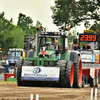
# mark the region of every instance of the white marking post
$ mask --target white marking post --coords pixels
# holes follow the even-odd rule
[[[36,100],[39,100],[39,94],[36,94]]]
[[[91,90],[91,99],[89,100],[93,100],[93,87]]]
[[[97,100],[97,89],[95,89],[95,100]]]
[[[33,100],[34,97],[33,94],[30,94],[30,100]]]
[[[97,89],[95,89],[95,95],[93,95],[93,87],[91,90],[91,99],[89,100],[94,100],[95,97],[95,100],[97,100]]]
[[[30,100],[39,100],[39,94],[36,94],[34,97],[34,94],[30,94]]]

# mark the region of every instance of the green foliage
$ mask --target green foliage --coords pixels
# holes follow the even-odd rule
[[[11,36],[13,36],[14,42],[14,44],[13,42],[14,46],[16,46],[18,48],[23,48],[24,46],[24,36],[25,34],[22,29],[16,26],[15,26],[13,30],[11,32]]]
[[[10,35],[10,31],[13,29],[14,25],[12,23],[12,17],[11,20],[7,20],[4,16],[4,12],[3,11],[0,15],[0,46],[2,49],[3,50],[10,48],[12,45],[13,47],[13,42],[14,40],[12,36]],[[9,44],[9,45],[8,46],[8,44]]]
[[[33,22],[33,20],[28,16],[24,15],[26,14],[19,13],[19,15],[17,25],[21,28],[22,28],[25,33],[28,34],[33,34],[32,30],[33,26],[32,28],[33,24],[32,26]]]
[[[73,42],[73,40],[76,36],[76,30],[74,30],[68,34],[68,36],[72,36],[68,38],[68,42]]]
[[[17,21],[17,26],[13,24],[13,20],[12,18],[9,20],[8,20],[4,17],[5,13],[3,12],[1,13],[0,14],[0,49],[1,47],[3,51],[8,51],[9,48],[23,48],[24,46],[24,35],[31,35],[29,34],[35,35],[36,33],[36,29],[38,24],[41,28],[41,29],[45,27],[42,26],[42,22],[41,24],[38,20],[36,26],[33,26],[33,21],[30,17],[25,15],[21,13],[19,13],[18,22]]]
[[[97,23],[93,24],[90,28],[90,30],[92,30],[96,31],[98,29],[100,32],[100,22],[99,24]]]
[[[37,26],[40,26],[40,30],[41,29],[45,28],[43,27],[41,22],[37,20],[36,24],[37,25],[33,26],[33,22],[32,18],[29,18],[31,17],[24,15],[26,14],[19,13],[19,15],[17,25],[18,26],[28,35],[32,35],[36,34],[36,30]]]
[[[55,6],[52,6],[51,9],[53,12],[52,19],[53,17],[53,23],[60,27],[60,29],[63,29],[61,30],[66,31],[68,26],[71,28],[75,26],[81,24],[79,23],[84,21],[84,25],[87,29],[90,25],[89,20],[91,20],[91,19],[95,21],[95,22],[100,21],[100,17],[98,12],[99,12],[100,5],[100,1],[98,0],[81,0],[77,1],[73,0],[55,0]]]
[[[93,24],[90,28],[90,30],[94,30],[97,35],[96,29],[97,30],[98,29],[100,33],[100,23],[97,23]],[[100,43],[100,35],[98,35],[98,43]],[[99,34],[99,33],[98,32],[98,34]]]

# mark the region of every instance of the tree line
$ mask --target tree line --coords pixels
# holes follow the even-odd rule
[[[24,15],[26,14],[19,13],[17,24],[18,25],[14,25],[13,22],[13,18],[12,18],[9,20],[5,18],[5,14],[6,13],[2,12],[0,14],[0,49],[1,47],[3,51],[6,51],[10,48],[23,48],[24,46],[24,35],[33,35],[37,32],[36,31],[37,26],[40,26],[41,29],[46,27],[43,27],[41,22],[37,20],[36,25],[33,26],[33,22],[32,18],[29,18],[31,17]]]
[[[84,26],[88,29],[92,29],[94,30],[99,29],[100,32],[100,0],[55,0],[55,6],[52,6],[51,9],[53,13],[53,15],[51,16],[53,20],[53,23],[60,29],[64,31],[67,31],[67,27],[73,28],[74,27],[78,25],[80,25],[81,22],[84,22]],[[41,27],[41,29],[46,27],[43,27],[41,22],[37,21],[36,25],[33,26],[33,22],[34,22],[31,17],[24,15],[26,14],[19,13],[17,24],[18,25],[14,25],[13,22],[13,18],[12,18],[9,20],[5,18],[4,14],[6,13],[2,12],[0,14],[0,48],[2,48],[2,50],[8,50],[10,48],[23,48],[24,44],[24,35],[34,35],[36,32],[36,27],[39,26]],[[73,32],[68,35],[73,35],[73,33],[75,37],[76,33],[77,32]],[[93,25],[90,24],[91,20],[95,22],[94,23]],[[69,42],[71,42],[70,40]]]
[[[98,24],[99,24],[100,20],[100,0],[55,0],[55,6],[51,6],[51,9],[53,13],[52,17],[53,21],[54,24],[64,31],[67,31],[67,27],[73,28],[74,27],[78,25],[80,26],[80,23],[83,22],[84,22],[84,28],[85,26],[87,30],[88,29],[92,26],[90,22],[91,22],[91,20],[93,21],[95,25],[94,26]],[[92,28],[94,29],[93,26]]]
[[[53,21],[54,24],[59,27],[59,29],[65,32],[67,31],[67,27],[68,27],[72,28],[76,26],[80,26],[81,29],[81,22],[84,22],[84,28],[92,30],[94,30],[97,35],[96,30],[98,29],[100,32],[100,0],[55,0],[54,3],[55,1],[55,6],[51,6],[51,9],[53,13],[51,17],[52,17]],[[70,36],[78,37],[77,36],[77,34],[75,30],[72,32],[67,34]],[[69,38],[69,41],[67,42],[72,42],[73,40],[73,38]],[[91,25],[91,20],[94,23],[92,24]]]

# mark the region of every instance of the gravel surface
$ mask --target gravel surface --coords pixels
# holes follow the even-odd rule
[[[0,100],[30,100],[30,94],[39,94],[39,100],[90,100],[91,90],[91,88],[90,87],[80,88],[65,88],[49,87],[35,87],[25,86],[27,87],[23,86],[17,86],[17,83],[0,83]],[[100,87],[98,87],[97,99],[100,100]]]

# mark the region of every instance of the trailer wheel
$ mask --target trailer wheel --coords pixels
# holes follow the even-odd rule
[[[74,62],[70,61],[68,63],[64,60],[59,60],[57,63],[57,67],[60,67],[60,77],[58,82],[58,86],[64,87],[68,87],[69,88],[73,86],[73,82],[74,76],[73,77],[74,73],[73,63]]]
[[[82,86],[82,62],[80,57],[78,55],[77,58],[77,63],[74,63],[74,85],[73,83],[74,88],[78,88]]]

